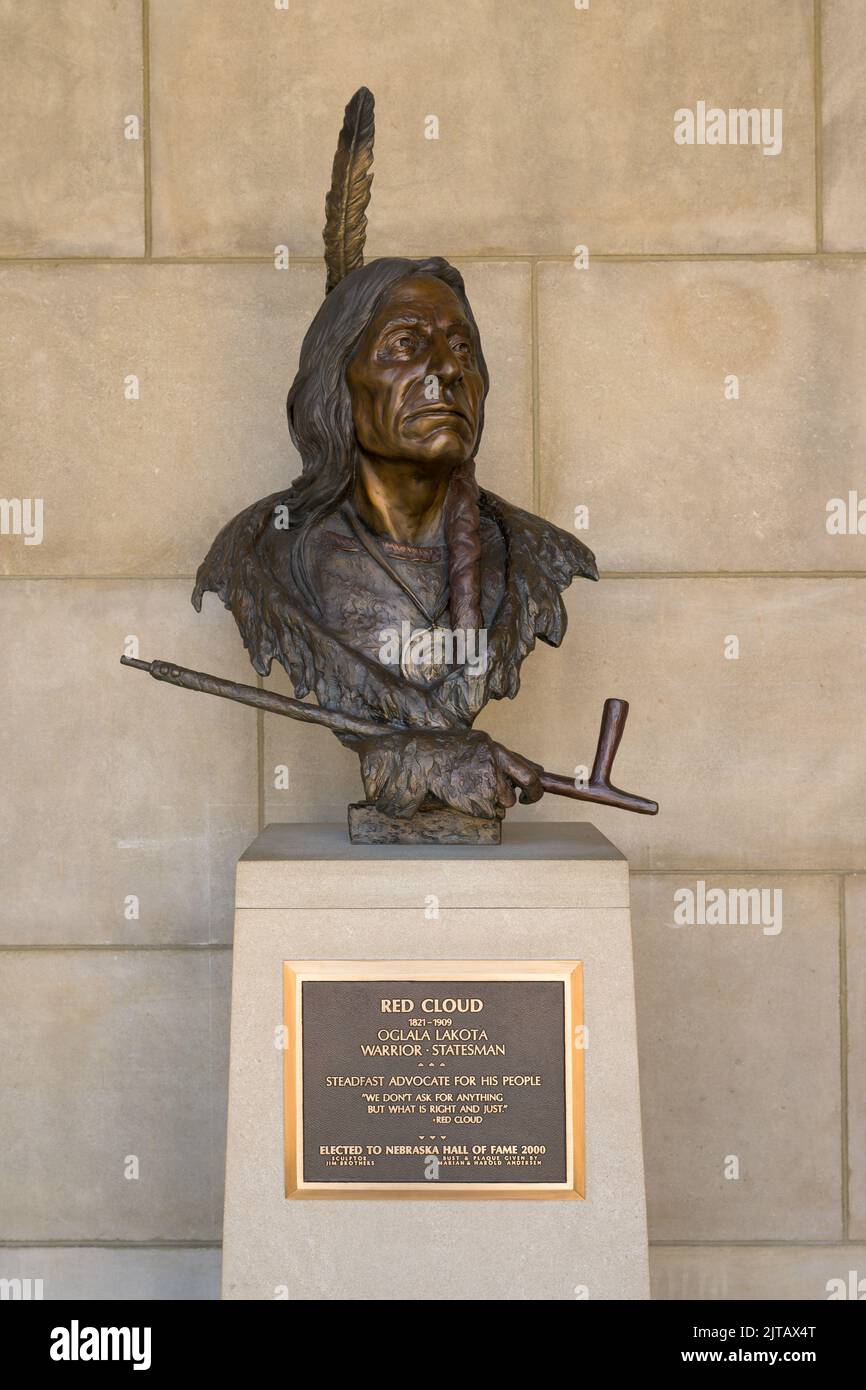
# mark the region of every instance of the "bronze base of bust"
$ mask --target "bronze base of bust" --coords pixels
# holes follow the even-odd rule
[[[424,803],[413,816],[406,818],[395,817],[379,811],[368,801],[348,805],[349,840],[354,844],[468,844],[497,845],[501,843],[501,819],[494,817],[478,817],[432,802]]]

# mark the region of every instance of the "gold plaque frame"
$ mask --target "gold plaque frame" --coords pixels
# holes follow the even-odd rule
[[[285,1196],[291,1199],[400,1200],[494,1200],[583,1199],[585,1195],[585,1130],[583,1004],[583,967],[580,961],[430,961],[293,961],[284,961],[284,1019],[287,1043],[284,1054]],[[556,981],[564,985],[564,1023],[566,1180],[562,1183],[524,1183],[371,1182],[306,1182],[303,1175],[303,1109],[302,984],[307,981],[354,981],[358,980],[409,981],[523,982]]]

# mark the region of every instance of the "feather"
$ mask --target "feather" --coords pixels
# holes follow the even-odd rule
[[[367,223],[365,212],[370,200],[371,168],[373,157],[374,125],[374,97],[366,87],[360,87],[348,103],[333,164],[331,188],[325,199],[326,221],[323,233],[327,274],[326,295],[350,272],[362,265]]]

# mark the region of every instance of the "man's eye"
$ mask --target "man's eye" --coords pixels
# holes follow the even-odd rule
[[[453,340],[451,345],[453,350],[463,356],[471,357],[472,353],[472,344],[465,340]]]
[[[415,335],[410,333],[401,333],[390,340],[388,345],[391,351],[406,352],[414,351],[417,345],[417,339]]]

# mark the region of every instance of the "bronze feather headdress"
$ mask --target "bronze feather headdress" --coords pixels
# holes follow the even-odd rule
[[[331,188],[325,199],[326,219],[323,233],[327,274],[326,295],[349,273],[362,265],[367,223],[366,212],[371,192],[374,131],[374,97],[366,87],[360,87],[347,105],[333,163]]]

